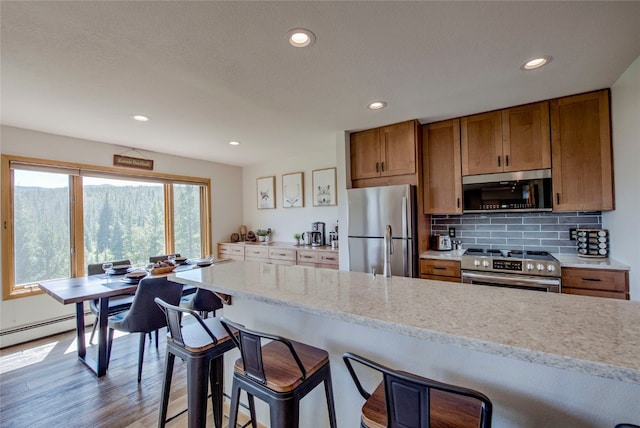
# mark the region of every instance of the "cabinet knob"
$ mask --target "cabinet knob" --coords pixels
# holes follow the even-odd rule
[[[379,169],[379,162],[376,162],[376,172],[380,172]]]
[[[498,167],[501,167],[501,156],[497,156],[497,159]]]
[[[381,169],[383,173],[384,171],[384,162],[381,163]]]
[[[508,166],[509,166],[509,156],[507,155],[505,155],[505,165]]]
[[[556,193],[557,205],[561,204],[560,203],[560,194],[558,193]]]

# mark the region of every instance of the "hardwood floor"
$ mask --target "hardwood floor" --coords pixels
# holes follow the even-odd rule
[[[107,375],[98,380],[77,358],[74,331],[0,350],[0,424],[3,428],[16,427],[46,428],[63,427],[111,427],[144,428],[157,426],[164,367],[165,333],[161,330],[159,350],[147,340],[141,384],[136,383],[139,334],[116,336]],[[168,415],[172,416],[186,408],[186,365],[176,357]],[[187,427],[185,412],[168,423],[167,427]],[[213,426],[210,399],[208,405],[207,426]]]

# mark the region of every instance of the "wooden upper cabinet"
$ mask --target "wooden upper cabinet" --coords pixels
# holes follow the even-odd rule
[[[374,129],[353,133],[350,138],[351,176],[352,180],[368,179],[404,175],[415,175],[416,169],[417,120],[409,121]]]
[[[530,170],[551,168],[550,126],[549,121],[549,102],[544,102],[511,108],[502,111],[502,144],[504,167],[505,172]]]
[[[415,136],[416,130],[416,125],[414,121],[410,121],[384,127],[380,129],[381,157],[381,176],[391,176],[409,174],[414,174],[416,171],[416,140]]]
[[[460,147],[460,119],[445,121],[422,126],[423,210],[425,214],[462,214],[462,193]]]
[[[471,175],[518,171],[551,168],[550,128],[549,130],[549,103],[546,101],[462,118],[461,127],[462,175]]]
[[[379,168],[380,150],[379,137],[380,133],[378,128],[374,129],[351,134],[351,173],[353,179],[359,179],[377,177],[379,176]]]
[[[501,116],[501,112],[490,112],[471,116],[463,117],[460,124],[461,130],[462,175],[474,175],[498,172],[502,172],[502,139]]]
[[[609,97],[609,89],[595,92],[562,98],[551,101],[552,151],[553,158],[552,177],[555,211],[597,211],[614,209],[614,199]]]

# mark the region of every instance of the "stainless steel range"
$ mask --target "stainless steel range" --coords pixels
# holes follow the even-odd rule
[[[559,293],[561,289],[561,273],[560,264],[550,253],[543,251],[529,251],[486,249],[467,249],[461,258],[462,282],[474,284],[543,291]]]

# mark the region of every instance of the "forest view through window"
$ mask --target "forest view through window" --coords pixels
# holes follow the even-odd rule
[[[2,155],[2,203],[5,220],[2,235],[3,267],[2,272],[3,298],[14,298],[42,292],[37,284],[47,280],[84,276],[89,264],[128,259],[136,267],[144,267],[151,256],[175,253],[194,259],[211,253],[209,214],[210,204],[210,183],[208,179],[173,175],[142,171],[116,171],[110,168]]]
[[[83,177],[84,247],[85,265],[109,261],[129,259],[134,266],[144,266],[148,261],[149,256],[165,254],[164,211],[164,192],[162,184],[89,177]]]

